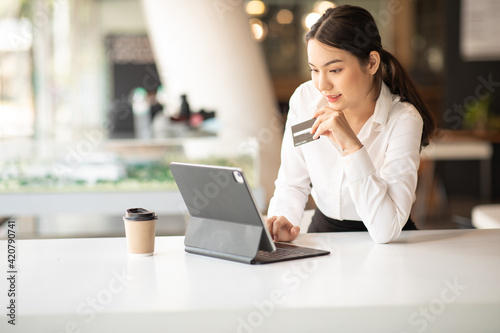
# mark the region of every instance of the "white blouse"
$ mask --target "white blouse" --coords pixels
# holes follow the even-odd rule
[[[359,151],[344,157],[340,146],[325,136],[317,140],[294,148],[291,126],[311,118],[315,112],[328,104],[326,99],[313,85],[312,81],[308,81],[297,88],[290,100],[290,107],[281,150],[281,166],[275,184],[276,188],[268,210],[268,216],[284,216],[295,225],[299,225],[310,193],[320,211],[328,217],[340,220],[354,220],[363,221],[372,239],[378,243],[385,243],[397,238],[408,219],[415,196],[423,122],[419,113],[412,104],[400,101],[400,96],[391,94],[387,86],[383,84],[373,114],[364,125],[357,136],[363,145]]]

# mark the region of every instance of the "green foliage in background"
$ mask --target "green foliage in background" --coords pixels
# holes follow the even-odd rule
[[[493,113],[490,108],[492,101],[492,96],[490,95],[486,98],[482,99],[478,99],[477,102],[472,104],[465,107],[465,114],[463,120],[462,127],[463,129],[479,131],[492,130],[500,130],[500,116]]]
[[[148,191],[175,190],[177,187],[168,165],[173,159],[166,159],[159,161],[152,161],[130,162],[125,163],[126,176],[120,179],[112,181],[107,180],[87,181],[83,179],[73,179],[56,177],[52,174],[30,176],[26,170],[29,169],[29,163],[16,161],[0,165],[0,170],[8,168],[16,171],[8,175],[0,173],[0,193],[41,192],[70,192],[93,191]],[[238,167],[242,169],[251,185],[255,184],[254,159],[250,156],[243,155],[233,158],[220,157],[192,160],[188,160],[185,158],[176,158],[175,161],[201,164]]]

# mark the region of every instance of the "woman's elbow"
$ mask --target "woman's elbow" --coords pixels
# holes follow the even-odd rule
[[[398,232],[384,232],[374,233],[370,233],[370,235],[373,241],[378,244],[386,244],[394,240],[400,235],[400,231]]]

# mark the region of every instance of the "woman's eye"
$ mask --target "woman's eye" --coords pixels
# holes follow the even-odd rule
[[[330,72],[334,73],[338,73],[342,71],[342,69],[332,69],[334,70],[330,70]]]
[[[313,68],[309,69],[310,72],[314,72],[315,73],[319,71],[316,69],[311,69]]]

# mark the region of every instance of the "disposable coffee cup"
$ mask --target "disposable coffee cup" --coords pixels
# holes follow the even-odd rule
[[[132,209],[127,209],[126,214],[123,218],[124,222],[128,253],[135,256],[148,256],[153,255],[154,251],[155,235],[155,226],[157,218],[158,218],[155,213],[142,208],[130,208]]]

